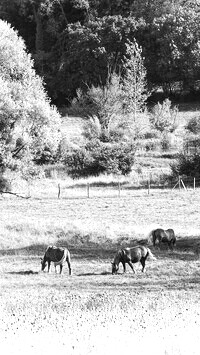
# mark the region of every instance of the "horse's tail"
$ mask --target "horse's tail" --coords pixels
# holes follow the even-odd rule
[[[65,259],[66,261],[71,262],[71,260],[70,253],[68,249],[65,249]]]
[[[69,273],[70,276],[71,274],[71,258],[70,253],[68,249],[65,249],[65,253],[66,251],[65,256],[66,256],[65,259],[68,265]]]
[[[156,258],[149,248],[147,248],[147,257],[148,257],[152,260],[158,260]]]

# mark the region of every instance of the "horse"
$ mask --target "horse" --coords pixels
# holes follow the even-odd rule
[[[155,230],[154,230],[150,233],[150,237],[152,235],[153,246],[155,247],[156,245],[156,241],[158,241],[158,243],[157,243],[160,249],[161,243],[166,243],[169,249],[173,250],[175,245],[176,245],[176,238],[175,233],[173,229],[170,229],[164,230],[160,228],[159,228]]]
[[[45,252],[44,256],[41,260],[41,269],[43,272],[45,268],[48,263],[48,273],[50,270],[50,266],[51,262],[54,262],[55,270],[56,273],[56,266],[59,265],[60,267],[60,274],[62,273],[63,265],[66,261],[67,262],[69,271],[69,275],[71,275],[71,262],[70,253],[68,249],[67,248],[52,246],[48,246]]]
[[[156,259],[149,248],[146,247],[141,245],[139,245],[134,247],[121,249],[117,252],[112,263],[112,274],[116,274],[119,268],[119,263],[121,262],[123,266],[124,274],[126,271],[126,262],[130,266],[134,273],[135,273],[134,266],[133,268],[133,263],[141,262],[142,266],[142,272],[144,272],[145,268],[145,263],[148,256],[152,258],[152,259]]]

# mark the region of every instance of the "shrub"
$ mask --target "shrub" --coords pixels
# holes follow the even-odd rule
[[[53,150],[49,147],[47,146],[43,148],[45,149],[40,150],[39,149],[35,155],[34,162],[39,165],[50,164],[54,164],[57,160],[57,155],[55,151],[51,151]]]
[[[135,152],[135,148],[132,144],[124,143],[116,143],[114,144],[102,142],[99,140],[95,140],[86,144],[84,148],[80,149],[73,149],[67,153],[64,159],[64,163],[66,167],[68,174],[74,178],[77,177],[85,177],[93,175],[96,176],[100,174],[105,172],[109,174],[114,173],[120,173],[124,175],[130,173],[134,160]]]
[[[169,150],[171,145],[170,138],[168,135],[169,134],[163,134],[160,142],[162,150],[164,151],[168,151]]]
[[[192,117],[188,122],[186,126],[186,129],[190,132],[194,134],[196,134],[200,133],[200,117],[198,116],[194,116],[196,117]]]
[[[153,127],[161,132],[168,131],[168,132],[172,132],[176,129],[178,125],[178,121],[177,117],[178,113],[178,110],[177,106],[171,107],[171,102],[169,99],[165,99],[161,105],[159,102],[154,106],[150,117],[150,121]]]
[[[157,149],[158,147],[158,142],[154,139],[146,139],[145,142],[145,149],[148,153],[148,151],[153,151]]]
[[[9,181],[2,176],[0,176],[0,191],[6,192],[7,191],[11,191],[11,185]]]
[[[172,173],[175,176],[180,175],[193,176],[200,177],[200,156],[198,155],[188,156],[190,155],[185,155],[182,153],[178,155],[177,162],[171,165]]]
[[[147,139],[158,138],[159,134],[156,130],[150,130],[152,131],[147,131],[144,135],[144,139]]]

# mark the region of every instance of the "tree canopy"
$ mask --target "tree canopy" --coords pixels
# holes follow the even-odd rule
[[[132,42],[134,38],[142,49],[142,53],[145,59],[144,65],[147,71],[147,83],[150,89],[155,89],[161,86],[167,94],[174,91],[178,86],[181,92],[185,91],[192,92],[199,89],[199,75],[200,67],[199,58],[200,26],[198,0],[154,0],[150,1],[144,0],[114,0],[1,0],[0,9],[0,18],[9,22],[16,29],[23,38],[29,51],[34,59],[34,66],[38,74],[42,76],[46,85],[47,92],[57,105],[69,103],[76,95],[77,89],[85,90],[93,85],[105,85],[107,78],[108,69],[114,71],[121,70],[128,40]]]
[[[2,172],[6,168],[23,171],[23,162],[27,167],[27,159],[30,166],[35,157],[46,147],[55,152],[59,144],[60,136],[59,128],[60,126],[60,116],[55,107],[51,106],[43,85],[42,79],[36,74],[33,68],[33,62],[30,55],[26,51],[25,45],[23,40],[11,26],[10,24],[0,20],[0,167]]]

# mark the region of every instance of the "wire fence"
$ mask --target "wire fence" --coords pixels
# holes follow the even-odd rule
[[[80,185],[76,184],[74,185],[64,186],[60,183],[58,183],[57,188],[57,195],[58,199],[62,198],[85,197],[85,198],[109,196],[115,197],[119,197],[127,195],[131,195],[133,192],[149,194],[156,190],[160,191],[165,191],[169,190],[174,191],[191,191],[191,190],[195,191],[200,185],[200,178],[192,177],[180,177],[180,176],[176,179],[167,181],[161,180],[159,182],[153,181],[150,177],[145,181],[140,182],[136,183],[129,183],[117,182],[110,184],[87,183]]]

